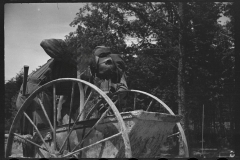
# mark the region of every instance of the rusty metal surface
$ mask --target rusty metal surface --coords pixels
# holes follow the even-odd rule
[[[182,145],[184,152],[183,154],[185,155],[180,155],[184,157],[189,157],[189,152],[188,145],[187,141],[186,136],[182,127],[179,121],[177,124],[178,129],[180,133],[181,138],[183,142],[183,147]],[[135,90],[125,90],[120,92],[131,92],[140,93],[148,96],[152,98],[162,105],[171,115],[175,115],[171,109],[161,100],[155,96],[143,91]],[[146,111],[148,111],[150,109],[151,105],[150,104]],[[116,93],[113,94],[120,94],[116,92]],[[135,104],[134,105],[135,107]]]

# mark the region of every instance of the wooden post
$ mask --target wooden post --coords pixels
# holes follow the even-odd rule
[[[56,113],[57,115],[56,111],[57,113],[56,109],[57,111],[56,106],[56,87],[54,83],[53,88],[53,117],[54,127],[53,125],[54,129],[53,135],[54,147],[55,152],[56,150],[56,130],[57,126],[56,125],[57,118],[56,115],[57,117]]]
[[[185,79],[184,81],[185,75],[185,54],[186,42],[185,44],[186,39],[185,34],[185,30],[186,24],[185,20],[186,4],[187,6],[186,2],[179,2],[178,6],[179,18],[179,29],[180,27],[179,34],[179,51],[178,70],[177,80],[178,92],[178,114],[183,116],[183,117],[180,122],[185,133],[187,140],[188,138],[188,129],[187,110],[185,96]],[[184,143],[180,137],[179,146],[179,156],[183,156],[185,154],[184,151]]]
[[[136,110],[136,103],[137,97],[137,93],[135,93],[134,96],[134,105],[133,110]]]
[[[234,25],[235,33],[234,37],[235,41],[235,69],[234,67],[235,73],[235,91],[233,92],[234,94],[234,119],[235,123],[234,134],[234,141],[235,151],[236,157],[240,157],[240,122],[239,124],[240,118],[240,106],[239,108],[240,100],[240,60],[240,20],[240,11],[239,9],[240,5],[240,1],[234,1],[233,5],[234,11],[234,17],[235,23]]]
[[[22,95],[25,96],[26,92],[26,87],[27,83],[28,73],[29,66],[25,65],[24,66],[24,71],[23,84],[23,91]]]
[[[25,96],[26,94],[26,90],[27,82],[28,74],[29,66],[28,65],[24,65],[24,68],[23,81],[22,95]],[[22,129],[21,134],[26,134],[26,119],[24,115],[22,121],[21,119],[22,125]]]

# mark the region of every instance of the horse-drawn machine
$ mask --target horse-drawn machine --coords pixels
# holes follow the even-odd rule
[[[19,109],[10,129],[7,143],[5,157],[15,157],[12,151],[14,139],[21,139],[22,144],[27,146],[31,153],[26,157],[68,158],[72,157],[79,158],[132,158],[146,158],[165,157],[168,149],[167,144],[167,140],[173,133],[174,126],[178,126],[179,136],[183,142],[183,146],[184,152],[182,156],[187,158],[189,155],[185,134],[180,124],[181,116],[175,115],[172,111],[166,104],[156,97],[148,93],[137,90],[129,90],[119,91],[108,95],[95,85],[82,79],[70,78],[59,78],[50,81],[38,87],[28,96],[24,100],[24,102]],[[57,124],[57,90],[61,84],[69,83],[71,87],[70,102],[68,106],[64,108],[67,114],[63,115],[61,124]],[[36,112],[36,107],[33,107],[33,102],[38,103],[39,107],[38,110],[41,110],[41,116],[47,124],[43,127],[39,127],[35,122],[35,118],[31,117],[31,113]],[[157,102],[159,105],[169,113],[151,112],[152,102]],[[28,122],[28,132],[24,132],[18,133],[19,122]],[[120,108],[123,103],[120,103],[121,99],[121,94],[127,94],[126,106],[129,108],[123,112]],[[137,97],[142,97],[149,100],[139,101]],[[75,95],[76,85],[78,90],[79,94]],[[44,95],[51,92],[51,98]],[[52,114],[49,114],[49,107],[52,111]],[[76,98],[79,103],[75,104]],[[25,156],[22,152],[21,156]],[[99,113],[101,108],[101,115]]]

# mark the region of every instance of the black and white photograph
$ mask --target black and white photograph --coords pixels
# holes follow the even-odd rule
[[[235,158],[240,157],[240,77],[240,45],[236,35],[240,34],[239,15],[240,2],[191,1],[187,2],[170,1],[160,2],[129,2],[125,1],[119,2],[102,2],[8,3],[4,3],[4,64],[5,108],[4,117],[5,158],[132,158]]]

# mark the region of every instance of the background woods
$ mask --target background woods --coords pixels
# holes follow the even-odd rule
[[[235,32],[234,28],[233,3],[195,2],[180,3],[176,2],[136,2],[132,3],[127,2],[123,3],[90,3],[81,8],[74,19],[69,26],[77,26],[77,30],[66,35],[66,43],[75,47],[85,47],[93,49],[97,46],[102,45],[110,46],[116,52],[122,55],[128,67],[127,75],[129,88],[141,90],[148,92],[158,97],[166,103],[175,113],[184,115],[183,124],[188,138],[188,142],[191,148],[200,147],[202,124],[202,112],[203,104],[205,109],[204,140],[205,147],[228,147],[233,148],[234,118],[234,99],[235,73],[234,36]],[[22,73],[20,72],[17,76],[5,84],[5,105],[6,121],[5,126],[8,128],[16,111],[14,108],[16,96],[22,82]],[[218,23],[220,16],[225,16],[230,19],[224,24]],[[154,105],[152,109],[159,112],[159,106]],[[128,40],[133,39],[134,43]]]

